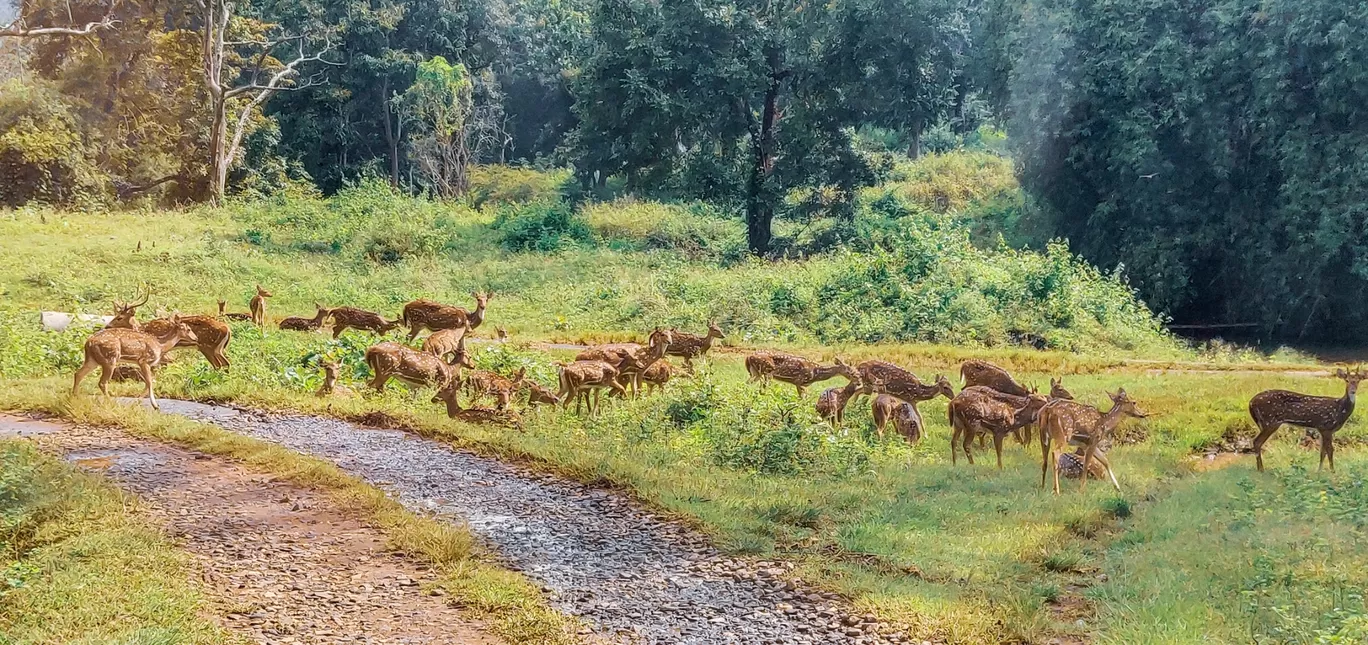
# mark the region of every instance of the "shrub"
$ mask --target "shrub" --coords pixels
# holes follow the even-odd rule
[[[576,244],[591,242],[592,238],[588,227],[569,205],[562,201],[510,205],[500,208],[493,228],[501,233],[501,242],[508,249],[518,251],[552,252]]]
[[[92,162],[97,157],[88,146],[78,120],[58,92],[45,85],[28,84],[13,80],[0,84],[0,178],[0,206],[17,207],[31,201],[65,204],[100,198],[108,180]]]
[[[547,171],[493,164],[473,167],[469,174],[469,201],[476,208],[486,204],[507,204],[554,201],[560,198],[565,184],[572,179],[570,171],[560,169]]]
[[[887,192],[915,207],[939,213],[959,211],[975,202],[992,200],[1017,193],[1020,189],[1010,159],[985,152],[956,151],[942,154],[928,154],[915,161],[906,161],[895,166],[889,181],[879,188],[870,189],[865,192],[867,200]]]
[[[656,249],[677,251],[691,258],[719,258],[745,246],[744,226],[739,219],[723,217],[711,207],[700,202],[681,204],[668,204],[624,199],[608,203],[596,204],[585,207],[583,213],[586,222],[596,235],[612,245],[630,249],[647,250]]]

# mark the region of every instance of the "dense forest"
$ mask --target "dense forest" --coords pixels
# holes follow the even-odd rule
[[[221,201],[296,191],[332,193],[365,178],[382,177],[397,189],[438,199],[467,199],[474,164],[572,169],[563,191],[571,203],[616,191],[662,200],[704,200],[744,221],[750,251],[772,257],[793,250],[774,233],[776,220],[831,220],[830,249],[850,240],[863,188],[884,183],[898,160],[977,143],[1003,132],[1024,193],[1011,203],[1006,242],[1042,248],[1055,237],[1105,270],[1120,269],[1151,306],[1180,322],[1246,324],[1264,336],[1311,342],[1363,342],[1368,325],[1368,5],[1338,0],[969,0],[694,0],[294,0],[19,0],[0,24],[0,206],[39,202],[79,207]]]

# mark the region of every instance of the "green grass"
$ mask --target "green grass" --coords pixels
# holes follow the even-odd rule
[[[37,451],[28,442],[0,440],[0,643],[11,645],[43,643],[157,645],[233,642],[204,616],[205,602],[186,554],[178,550],[137,514],[137,502],[96,476],[85,474]]]

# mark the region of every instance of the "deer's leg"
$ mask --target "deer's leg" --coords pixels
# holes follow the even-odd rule
[[[107,389],[108,384],[111,379],[114,372],[117,368],[118,364],[118,360],[116,359],[107,364],[101,364],[101,376],[99,382],[99,388],[103,396],[109,396]]]
[[[964,431],[960,424],[956,423],[955,424],[952,419],[952,438],[950,444],[952,456],[952,466],[957,464],[956,459],[956,447]]]
[[[1321,463],[1317,470],[1324,466],[1324,462],[1328,459],[1331,472],[1335,472],[1333,459],[1334,447],[1333,443],[1334,431],[1328,432],[1321,432]]]
[[[386,385],[391,376],[388,372],[377,370],[376,375],[370,385],[379,392],[383,392]]]
[[[71,394],[75,397],[79,392],[79,387],[84,378],[99,364],[87,357],[75,374],[73,386]]]
[[[1253,446],[1256,455],[1257,470],[1261,472],[1264,470],[1262,455],[1262,450],[1265,443],[1271,436],[1282,424],[1270,426],[1260,425],[1261,433],[1254,439]]]
[[[1050,443],[1048,435],[1042,427],[1041,441],[1042,455],[1042,470],[1041,474],[1042,490],[1046,487],[1048,468],[1049,470],[1050,450]]]
[[[420,331],[420,326],[415,325],[410,328],[410,331],[407,337],[407,340],[410,344],[414,340]]]
[[[1109,460],[1101,453],[1099,452],[1093,456],[1104,468],[1113,485],[1118,492],[1121,490],[1118,482],[1110,465]],[[1087,476],[1086,470],[1083,477]]]
[[[974,462],[972,455],[972,444],[976,435],[980,429],[976,423],[972,422],[966,428],[963,440],[962,448],[969,464],[973,466]]]
[[[335,341],[346,328],[346,326],[335,322],[332,331],[332,339]]]
[[[1094,447],[1090,445],[1084,448],[1084,457],[1083,462],[1080,488],[1080,492],[1086,491],[1086,483],[1089,477],[1091,463],[1093,459]]]
[[[1059,496],[1060,492],[1059,481],[1058,458],[1063,449],[1052,446],[1049,455],[1049,462],[1053,471],[1054,489],[1054,494]],[[1062,445],[1067,446],[1067,442]]]
[[[994,432],[993,435],[994,448],[996,452],[997,463],[997,467],[1000,472],[1003,468],[1002,463],[1002,445],[1005,438],[1005,433]]]
[[[153,384],[153,377],[150,363],[144,361],[139,364],[141,373],[145,386],[145,391],[144,396],[146,396],[154,410],[159,410],[159,406],[155,398]]]

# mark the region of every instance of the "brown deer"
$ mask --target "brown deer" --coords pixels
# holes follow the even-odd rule
[[[231,330],[225,323],[213,317],[200,315],[178,316],[179,323],[187,326],[195,333],[193,338],[182,337],[175,348],[197,348],[214,369],[226,369],[231,365],[226,355],[226,348],[232,337]],[[141,302],[130,304],[116,303],[116,314],[113,320],[107,325],[105,329],[130,329],[143,331],[160,338],[169,334],[179,324],[168,318],[158,318],[142,323],[138,323],[135,316],[137,308],[147,303],[145,297]]]
[[[915,405],[920,402],[934,399],[938,396],[944,396],[948,399],[953,399],[955,395],[954,389],[950,381],[942,375],[937,374],[931,384],[924,383],[912,373],[897,366],[883,361],[872,360],[860,363],[857,369],[864,386],[859,394],[887,394]]]
[[[324,380],[321,386],[315,393],[317,397],[324,398],[332,397],[345,398],[356,398],[357,394],[349,388],[343,385],[338,385],[337,381],[340,369],[338,363],[327,361],[321,364],[324,374]]]
[[[101,393],[108,397],[107,386],[109,381],[119,363],[134,363],[140,368],[145,388],[143,396],[147,398],[154,409],[160,409],[154,395],[153,367],[160,364],[164,356],[182,340],[195,341],[195,335],[191,328],[180,321],[178,315],[171,318],[172,327],[166,334],[159,336],[143,331],[125,328],[105,329],[95,333],[84,343],[84,362],[75,374],[71,396],[76,396],[83,379],[98,366],[101,370],[99,385]]]
[[[561,399],[556,393],[545,387],[531,380],[523,380],[522,387],[528,390],[528,403],[529,407],[540,404],[544,404],[554,406],[561,404]]]
[[[526,368],[521,368],[512,379],[506,378],[496,373],[484,370],[474,370],[465,379],[464,383],[472,404],[476,403],[485,395],[493,396],[496,400],[496,410],[502,411],[507,408],[508,404],[520,388],[526,377]]]
[[[1004,369],[990,362],[977,359],[965,360],[961,367],[962,387],[985,386],[1004,393],[1022,397],[1030,396],[1031,392],[1020,384]]]
[[[1039,412],[1050,401],[1041,395],[1031,392],[1026,396],[1010,395],[985,386],[971,386],[962,390],[949,404],[948,415],[952,430],[952,464],[956,463],[956,443],[963,436],[963,451],[970,464],[974,464],[971,448],[974,437],[982,431],[992,432],[998,469],[1002,469],[1002,444],[1006,434],[1016,432],[1019,428],[1036,421]]]
[[[1143,418],[1147,416],[1139,410],[1137,402],[1129,398],[1123,388],[1116,393],[1108,395],[1113,403],[1112,408],[1103,414],[1096,408],[1073,401],[1062,399],[1051,401],[1040,411],[1038,419],[1041,428],[1042,462],[1042,487],[1046,486],[1046,475],[1052,469],[1054,473],[1054,492],[1059,495],[1059,458],[1067,449],[1070,444],[1083,448],[1083,471],[1090,472],[1093,460],[1101,463],[1116,490],[1120,488],[1108,460],[1100,449],[1101,443],[1111,435],[1115,428],[1125,416]],[[1082,477],[1081,489],[1085,489],[1088,477]]]
[[[502,343],[506,343],[508,340],[508,333],[504,327],[500,326],[496,328],[496,338],[497,342]]]
[[[605,361],[619,366],[619,380],[634,398],[639,395],[641,372],[663,358],[667,351],[672,338],[672,332],[657,327],[651,332],[646,348],[636,343],[617,343],[594,346],[582,351],[574,357],[576,361]],[[634,359],[627,363],[622,362],[628,358]]]
[[[834,359],[834,364],[829,366],[823,366],[815,362],[804,359],[797,361],[784,361],[778,364],[769,376],[775,380],[795,386],[797,393],[800,398],[804,395],[806,388],[814,383],[824,381],[839,376],[843,376],[853,383],[860,383],[861,379],[855,368],[848,365],[839,357]]]
[[[763,387],[768,387],[770,378],[779,365],[789,363],[801,363],[808,360],[798,356],[777,351],[761,350],[750,354],[743,360],[749,376],[748,382],[761,381]]]
[[[281,320],[278,324],[279,329],[291,331],[316,331],[320,329],[324,320],[330,312],[320,304],[314,303],[317,311],[316,316],[311,319],[297,316],[291,316]]]
[[[470,312],[467,317],[470,329],[477,329],[483,322],[486,312],[487,303],[493,296],[493,292],[472,292],[470,295],[475,298],[477,306],[475,310]]]
[[[137,329],[136,316],[136,310],[147,303],[150,296],[150,289],[146,289],[141,295],[141,299],[133,303],[127,303],[117,300],[113,301],[115,311],[113,319],[105,325],[106,329],[120,328]]]
[[[562,399],[562,407],[567,408],[572,398],[576,403],[576,414],[580,413],[582,401],[587,404],[591,417],[596,413],[600,405],[599,394],[601,390],[608,389],[613,393],[625,397],[627,393],[617,381],[620,371],[618,367],[606,361],[596,360],[568,363],[556,363],[560,367],[558,396]],[[621,364],[629,364],[633,359],[627,356]],[[592,391],[593,401],[588,397]]]
[[[1334,472],[1334,434],[1343,426],[1354,410],[1358,384],[1368,377],[1360,368],[1349,371],[1337,369],[1336,376],[1346,382],[1346,393],[1340,398],[1307,395],[1283,390],[1268,390],[1255,395],[1249,402],[1249,413],[1260,430],[1253,443],[1258,470],[1263,471],[1262,448],[1271,435],[1285,424],[1317,430],[1321,438],[1320,461],[1318,468],[1323,468],[1328,458],[1330,471]]]
[[[1049,395],[1050,399],[1074,400],[1074,396],[1063,386],[1062,377],[1058,379],[1051,378],[1051,387]]]
[[[674,378],[676,371],[673,365],[667,359],[661,359],[652,364],[640,373],[640,381],[646,384],[648,396],[658,390],[663,392],[667,383]]]
[[[923,420],[915,405],[903,401],[889,395],[881,394],[875,397],[872,404],[872,415],[879,438],[882,442],[885,428],[891,421],[896,432],[903,437],[910,444],[914,444],[920,441],[923,429]]]
[[[435,355],[444,360],[450,354],[455,355],[465,353],[465,338],[469,328],[463,328],[439,330],[429,335],[423,342],[422,351]]]
[[[273,296],[271,293],[263,289],[260,285],[256,285],[256,293],[249,302],[249,307],[251,314],[251,319],[253,323],[263,327],[266,319],[266,306],[265,299]]]
[[[851,398],[858,394],[862,385],[857,379],[842,387],[825,389],[819,396],[816,405],[817,414],[822,419],[831,423],[833,427],[840,428],[843,422],[844,409]],[[880,427],[880,436],[882,436],[882,427]]]
[[[337,339],[343,331],[349,328],[371,332],[382,337],[399,326],[400,321],[386,321],[379,314],[353,307],[339,307],[330,310],[329,316],[332,320],[332,338]]]
[[[239,312],[225,312],[226,301],[222,300],[218,300],[218,318],[225,320],[238,321],[249,321],[252,319],[251,314]]]
[[[427,299],[418,299],[405,304],[398,321],[411,329],[407,339],[411,342],[424,329],[435,331],[443,329],[476,328],[483,317],[488,298],[488,294],[471,294],[477,297],[477,322],[471,320],[473,314],[460,307],[447,305]]]
[[[473,424],[492,424],[516,426],[520,423],[520,417],[513,410],[496,410],[485,408],[461,408],[459,401],[459,385],[458,381],[453,381],[437,391],[431,401],[433,403],[445,403],[449,418]]]
[[[365,354],[365,361],[375,375],[370,385],[379,392],[383,392],[386,384],[392,378],[396,378],[413,387],[433,386],[439,389],[446,387],[450,382],[460,379],[460,369],[474,367],[470,362],[449,364],[430,354],[420,352],[395,342],[384,342],[368,348]]]
[[[715,321],[709,321],[707,333],[701,336],[671,328],[672,339],[666,355],[683,357],[686,369],[692,369],[692,359],[704,356],[710,350],[713,339],[725,339],[723,332]]]

